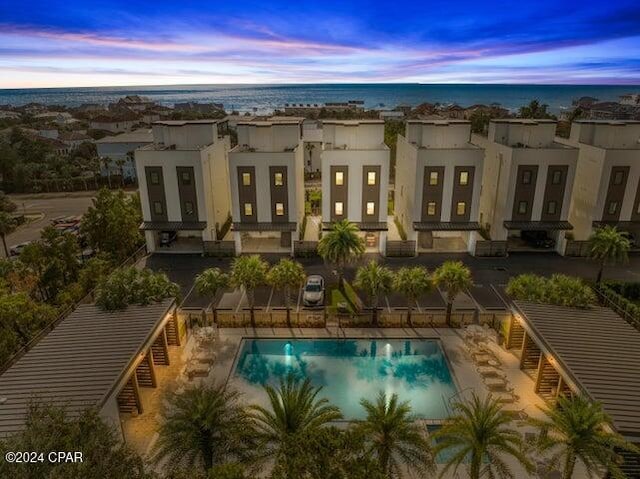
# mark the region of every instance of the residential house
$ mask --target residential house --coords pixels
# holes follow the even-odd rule
[[[95,141],[97,149],[97,154],[101,161],[101,176],[108,176],[112,174],[123,174],[124,178],[131,180],[137,179],[134,152],[137,149],[153,143],[153,134],[151,129],[146,129],[138,129],[128,133],[123,133],[118,135],[105,137]]]
[[[640,94],[636,93],[634,94],[628,94],[622,95],[618,98],[620,98],[620,103],[624,105],[636,106],[640,106]]]
[[[384,120],[328,120],[323,122],[323,140],[321,157],[322,171],[322,209],[323,229],[328,230],[333,222],[348,220],[356,224],[362,232],[368,251],[385,252],[388,212],[388,191],[390,152],[384,141]]]
[[[87,142],[93,142],[94,140],[89,136],[84,133],[77,131],[72,131],[68,132],[64,131],[58,134],[57,139],[61,141],[68,146],[70,151],[74,150],[79,147],[82,143]]]
[[[228,163],[233,223],[233,232],[236,254],[251,252],[293,252],[293,242],[298,240],[299,228],[304,216],[304,171],[302,141],[302,123],[298,120],[282,120],[276,120],[243,122],[237,124],[238,144],[229,152]]]
[[[113,133],[117,133],[131,131],[135,126],[141,122],[139,115],[131,113],[120,113],[116,115],[110,114],[99,115],[90,120],[90,129],[109,131]]]
[[[199,120],[195,121],[163,121],[152,124],[153,142],[135,150],[135,160],[143,214],[142,230],[144,231],[148,250],[159,252],[203,252],[209,243],[220,239],[222,229],[230,214],[229,189],[226,155],[230,146],[229,136],[219,136],[217,120]]]
[[[407,234],[407,239],[416,241],[417,252],[450,252],[469,251],[473,254],[479,228],[479,205],[483,171],[484,149],[470,143],[471,133],[470,121],[458,120],[408,120],[405,136],[399,135],[397,144],[395,188],[395,215]]]

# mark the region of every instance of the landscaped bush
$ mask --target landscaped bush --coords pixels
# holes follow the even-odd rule
[[[595,303],[597,298],[591,288],[587,285],[579,278],[556,274],[548,278],[531,274],[525,274],[512,278],[509,282],[506,289],[507,292],[513,299],[518,300],[572,307],[586,308]]]
[[[640,301],[640,282],[630,282],[624,281],[608,280],[603,284],[625,298],[634,302]]]
[[[128,267],[116,270],[98,286],[96,294],[96,304],[105,310],[109,311],[123,309],[132,304],[144,305],[160,301],[166,298],[179,297],[180,289],[178,285],[171,282],[164,273],[155,273],[147,269],[139,270],[134,267]]]

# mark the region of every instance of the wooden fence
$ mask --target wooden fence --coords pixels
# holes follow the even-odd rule
[[[474,256],[506,256],[507,252],[507,241],[494,241],[480,240],[476,242]]]
[[[317,241],[294,241],[294,256],[299,257],[308,257],[318,255],[317,251],[318,243]]]
[[[235,241],[229,241],[217,240],[215,241],[204,241],[203,243],[204,253],[208,255],[214,256],[218,256],[227,257],[235,256]]]
[[[583,241],[567,240],[564,254],[566,256],[581,257],[588,256],[589,250],[589,241]]]
[[[407,240],[405,241],[400,240],[398,241],[389,241],[389,239],[386,243],[386,248],[385,255],[388,257],[411,257],[416,256],[416,241]]]

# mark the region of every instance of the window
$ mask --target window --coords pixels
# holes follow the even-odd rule
[[[245,203],[244,206],[244,212],[245,216],[252,216],[253,212],[252,205],[251,203]]]
[[[369,215],[374,215],[375,213],[375,203],[373,202],[367,202],[366,209],[366,214]]]
[[[525,214],[527,213],[528,205],[527,201],[520,201],[518,205],[518,214]]]
[[[335,174],[335,185],[338,186],[342,186],[344,183],[344,172],[340,171],[337,171]]]
[[[155,185],[159,185],[160,181],[160,177],[158,172],[154,171],[150,173],[150,178],[151,184]]]
[[[343,214],[343,202],[336,202],[334,206],[334,209],[335,215],[340,216],[344,215]]]
[[[561,183],[562,179],[562,171],[558,170],[554,170],[552,174],[552,184],[557,185]]]
[[[186,171],[184,171],[181,173],[181,177],[183,185],[190,185],[191,183],[191,176],[190,172]]]
[[[250,186],[251,184],[251,174],[249,173],[242,173],[242,182],[243,186]]]
[[[284,174],[280,172],[276,172],[274,175],[274,185],[277,186],[283,186],[284,182],[283,175]]]
[[[438,172],[436,171],[431,171],[429,177],[429,185],[434,186],[438,185]]]
[[[458,202],[456,206],[456,213],[458,216],[462,216],[465,215],[466,207],[466,203],[464,202]]]
[[[376,172],[374,171],[369,171],[367,174],[367,184],[371,186],[372,185],[376,185]]]
[[[154,201],[153,205],[154,213],[154,214],[158,215],[162,215],[163,213],[163,206],[161,202],[159,201]]]
[[[556,214],[557,210],[557,202],[555,201],[549,201],[547,205],[547,214],[552,215]]]
[[[430,216],[434,216],[436,213],[436,202],[428,202],[427,205],[427,215]]]
[[[524,170],[522,174],[522,184],[531,184],[532,174],[533,173],[529,170]]]
[[[282,203],[276,203],[275,206],[275,211],[277,216],[283,216],[284,214],[284,204]]]
[[[621,185],[623,182],[624,176],[624,172],[619,170],[614,173],[614,182],[613,180],[614,185]]]
[[[459,185],[464,186],[468,185],[469,178],[469,174],[468,171],[461,171],[459,177]]]
[[[188,215],[192,215],[194,214],[194,210],[193,203],[189,201],[188,201],[184,203],[185,214]]]
[[[609,203],[608,208],[608,214],[612,215],[616,214],[618,207],[618,202],[614,201],[613,201]]]

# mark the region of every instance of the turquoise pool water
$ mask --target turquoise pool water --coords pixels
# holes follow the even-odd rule
[[[380,390],[390,395],[396,392],[402,401],[409,401],[416,416],[427,419],[445,419],[448,415],[446,403],[457,391],[443,351],[438,340],[364,340],[360,339],[332,340],[328,339],[298,340],[244,339],[242,343],[230,381],[234,387],[243,392],[248,401],[264,405],[267,398],[261,385],[267,384],[276,385],[280,379],[291,372],[300,377],[309,377],[315,386],[322,386],[321,395],[340,408],[346,420],[363,418],[364,413],[359,403],[361,398],[375,399]]]

